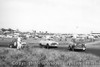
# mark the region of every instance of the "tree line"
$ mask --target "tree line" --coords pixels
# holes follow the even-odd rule
[[[11,32],[16,30],[10,28],[6,29],[5,28],[1,28],[1,31],[6,32],[4,31],[8,31]]]

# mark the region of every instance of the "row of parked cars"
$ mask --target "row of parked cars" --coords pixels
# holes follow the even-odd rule
[[[49,38],[47,39],[42,39],[39,44],[41,48],[42,47],[48,48],[53,47],[58,47],[59,43],[54,40],[55,39]],[[73,42],[69,42],[71,43],[68,43],[68,49],[71,50],[81,50],[85,51],[86,49],[86,44],[84,43],[79,43],[75,42],[77,43]]]

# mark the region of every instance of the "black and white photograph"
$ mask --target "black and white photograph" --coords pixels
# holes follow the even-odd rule
[[[100,0],[0,0],[0,67],[100,67],[100,19]]]

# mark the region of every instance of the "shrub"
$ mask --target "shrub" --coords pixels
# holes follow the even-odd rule
[[[50,49],[49,50],[45,49],[37,48],[30,47],[26,47],[22,50],[15,50],[11,49],[13,50],[9,49],[2,49],[2,51],[0,51],[0,67],[99,67],[100,65],[100,57],[95,56],[95,55],[83,53],[73,52],[61,52],[56,50]]]

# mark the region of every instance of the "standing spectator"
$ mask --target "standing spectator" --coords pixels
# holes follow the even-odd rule
[[[21,38],[19,36],[17,39],[17,49],[20,49],[22,46],[21,42]]]

